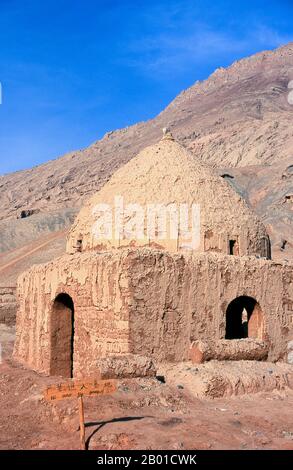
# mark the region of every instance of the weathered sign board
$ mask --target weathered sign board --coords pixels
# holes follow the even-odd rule
[[[101,380],[95,379],[86,381],[82,380],[76,381],[78,380],[58,384],[47,388],[44,393],[44,398],[50,402],[58,400],[62,400],[72,398],[78,398],[80,429],[80,437],[81,447],[84,451],[86,449],[85,434],[84,409],[83,396],[92,396],[105,395],[113,393],[117,390],[117,381],[113,380]]]
[[[115,392],[117,388],[117,381],[113,380],[91,380],[85,381],[79,380],[81,381],[73,381],[65,383],[61,383],[53,386],[48,387],[45,392],[44,397],[47,401],[63,400],[64,399],[85,396],[105,395],[110,394]]]

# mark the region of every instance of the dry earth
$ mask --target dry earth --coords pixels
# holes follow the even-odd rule
[[[293,391],[285,387],[275,391],[226,398],[200,399],[191,394],[186,386],[167,379],[166,384],[154,379],[132,379],[120,383],[119,391],[111,396],[85,398],[86,439],[89,449],[113,450],[130,449],[174,449],[293,449]],[[62,402],[46,403],[42,397],[43,391],[49,385],[59,382],[58,378],[41,376],[18,365],[11,358],[14,335],[14,330],[2,325],[0,335],[3,348],[3,361],[0,367],[0,403],[1,411],[0,434],[0,449],[79,449],[79,437],[76,400],[66,400]]]

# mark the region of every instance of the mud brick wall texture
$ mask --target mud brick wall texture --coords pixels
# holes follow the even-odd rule
[[[224,339],[226,330],[226,311],[231,301],[240,296],[248,296],[256,300],[264,320],[258,338],[269,343],[268,360],[285,359],[287,344],[292,334],[292,317],[289,303],[293,296],[293,268],[266,260],[252,257],[240,257],[211,253],[185,255],[158,250],[143,248],[130,249],[126,248],[110,252],[88,252],[62,257],[45,265],[35,266],[19,278],[18,285],[19,308],[17,318],[17,330],[14,357],[21,362],[38,371],[48,374],[53,372],[56,353],[60,329],[55,323],[68,307],[61,308],[58,315],[53,314],[58,295],[65,294],[71,299],[73,313],[71,319],[73,336],[72,351],[73,377],[88,376],[97,371],[97,361],[103,357],[132,354],[150,357],[157,361],[179,362],[189,359],[189,348],[193,341]],[[62,363],[58,369],[62,375]]]
[[[190,212],[189,217],[188,231],[192,230],[191,213],[192,206],[197,204],[200,214],[198,220],[200,224],[198,245],[193,247],[193,251],[206,252],[212,251],[229,254],[231,249],[235,255],[254,255],[270,258],[270,247],[268,235],[263,224],[242,199],[223,178],[216,174],[212,168],[196,158],[187,150],[170,136],[168,139],[163,138],[159,143],[146,148],[113,175],[109,182],[87,202],[78,215],[68,236],[67,250],[68,254],[94,249],[98,251],[108,251],[114,248],[129,246],[145,246],[165,249],[171,252],[186,252],[186,243],[191,242],[192,236],[186,236],[185,230],[179,231],[177,237],[171,236],[171,232],[167,227],[167,236],[159,237],[148,233],[146,223],[142,234],[134,237],[122,232],[118,238],[112,230],[113,238],[96,237],[93,230],[97,221],[97,206],[107,204],[114,209],[116,195],[123,199],[123,208],[128,204],[139,204],[146,216],[149,203],[162,205],[166,208],[175,203],[176,209],[181,204],[187,204]],[[121,224],[125,227],[130,215],[126,212]]]
[[[0,287],[0,323],[4,323],[9,326],[14,325],[16,316],[17,309],[16,292],[16,287]]]

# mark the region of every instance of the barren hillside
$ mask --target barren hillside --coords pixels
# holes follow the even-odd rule
[[[292,258],[293,246],[293,130],[292,126],[293,108],[288,101],[288,82],[293,79],[293,42],[274,51],[264,52],[237,62],[227,69],[218,69],[205,81],[196,83],[177,97],[162,113],[152,120],[124,129],[109,133],[86,149],[74,152],[35,168],[0,177],[0,252],[11,250],[34,241],[51,231],[57,231],[68,227],[76,210],[89,195],[101,188],[115,170],[132,158],[142,148],[157,141],[161,134],[162,127],[170,127],[175,137],[193,152],[195,156],[215,166],[246,199],[261,217],[268,228],[272,238],[274,256],[279,259]],[[22,232],[26,219],[28,230]],[[39,212],[30,216],[28,210]]]

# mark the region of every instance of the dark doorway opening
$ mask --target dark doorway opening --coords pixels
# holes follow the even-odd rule
[[[247,296],[241,296],[234,299],[229,305],[226,312],[226,332],[225,339],[239,339],[248,337],[262,339],[263,337],[263,313],[258,303],[254,298]]]
[[[237,240],[229,240],[229,254],[231,255],[235,255],[235,256],[239,255],[239,245]]]
[[[69,377],[73,377],[73,361],[74,339],[74,306],[72,298],[67,293],[61,293],[56,298],[53,304],[51,316],[51,346],[50,369],[50,375]]]

